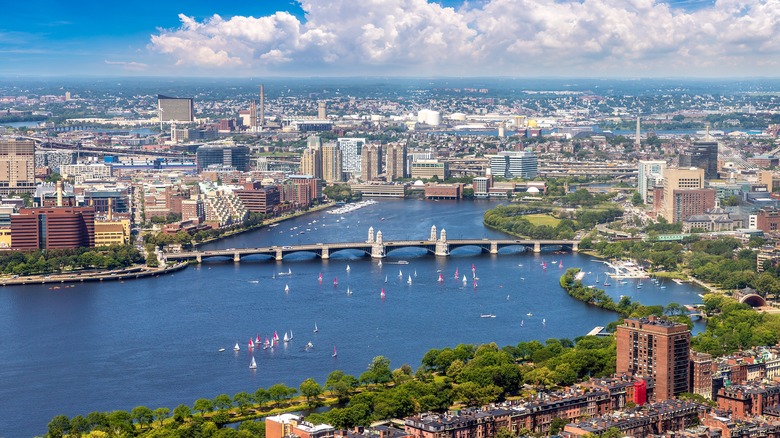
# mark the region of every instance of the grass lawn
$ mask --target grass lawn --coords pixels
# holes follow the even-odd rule
[[[560,220],[554,217],[547,214],[530,214],[522,216],[525,218],[535,226],[547,225],[553,227],[557,226]]]

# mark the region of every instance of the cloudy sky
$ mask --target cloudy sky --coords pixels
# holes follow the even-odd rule
[[[100,0],[23,0],[4,3],[0,17],[0,75],[117,75],[170,76],[454,76],[672,77],[780,76],[780,0],[296,0],[215,1],[211,0],[136,0],[120,2]]]

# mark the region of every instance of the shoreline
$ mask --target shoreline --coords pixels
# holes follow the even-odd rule
[[[85,274],[53,274],[41,276],[28,276],[15,278],[1,279],[0,286],[9,286],[43,284],[56,284],[111,281],[119,281],[133,279],[145,278],[178,272],[186,268],[190,264],[186,262],[181,262],[176,264],[159,268],[149,268],[144,265],[137,265],[123,269],[108,271],[102,271]]]

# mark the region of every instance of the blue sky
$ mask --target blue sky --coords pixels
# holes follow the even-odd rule
[[[219,2],[211,0],[148,1],[43,0],[5,2],[0,17],[0,76],[95,75],[192,76],[349,76],[353,75],[444,76],[698,76],[777,76],[780,65],[780,0],[468,0],[362,0],[328,0]]]

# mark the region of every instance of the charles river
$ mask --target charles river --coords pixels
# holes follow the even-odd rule
[[[58,414],[72,416],[139,406],[172,408],[181,403],[191,406],[197,398],[255,390],[281,382],[296,387],[309,376],[321,383],[336,368],[359,377],[374,356],[388,356],[394,369],[407,362],[416,370],[426,350],[462,344],[495,342],[500,346],[536,339],[574,338],[617,319],[615,314],[591,307],[569,297],[558,285],[559,278],[567,267],[579,267],[586,271],[585,284],[604,282],[606,266],[587,255],[544,253],[536,255],[507,248],[497,255],[480,254],[476,248],[461,248],[448,257],[436,257],[411,249],[392,251],[382,263],[350,252],[338,252],[327,262],[299,252],[277,262],[254,255],[239,262],[211,260],[171,275],[133,281],[78,284],[73,288],[52,289],[51,284],[0,288],[0,437],[27,437],[45,433],[49,419]],[[449,238],[507,238],[481,224],[484,211],[498,204],[488,201],[459,201],[383,200],[376,204],[338,216],[317,212],[203,247],[209,249],[366,240],[369,226],[383,233],[385,241],[428,238],[432,224],[445,229]],[[616,300],[624,294],[645,304],[700,303],[695,287],[667,282],[663,289],[648,282],[640,289],[631,281],[605,288]],[[269,337],[291,331],[294,339],[271,350],[246,348],[250,337]],[[257,370],[248,369],[252,353],[257,361]],[[478,277],[476,289],[472,277],[472,263]]]

